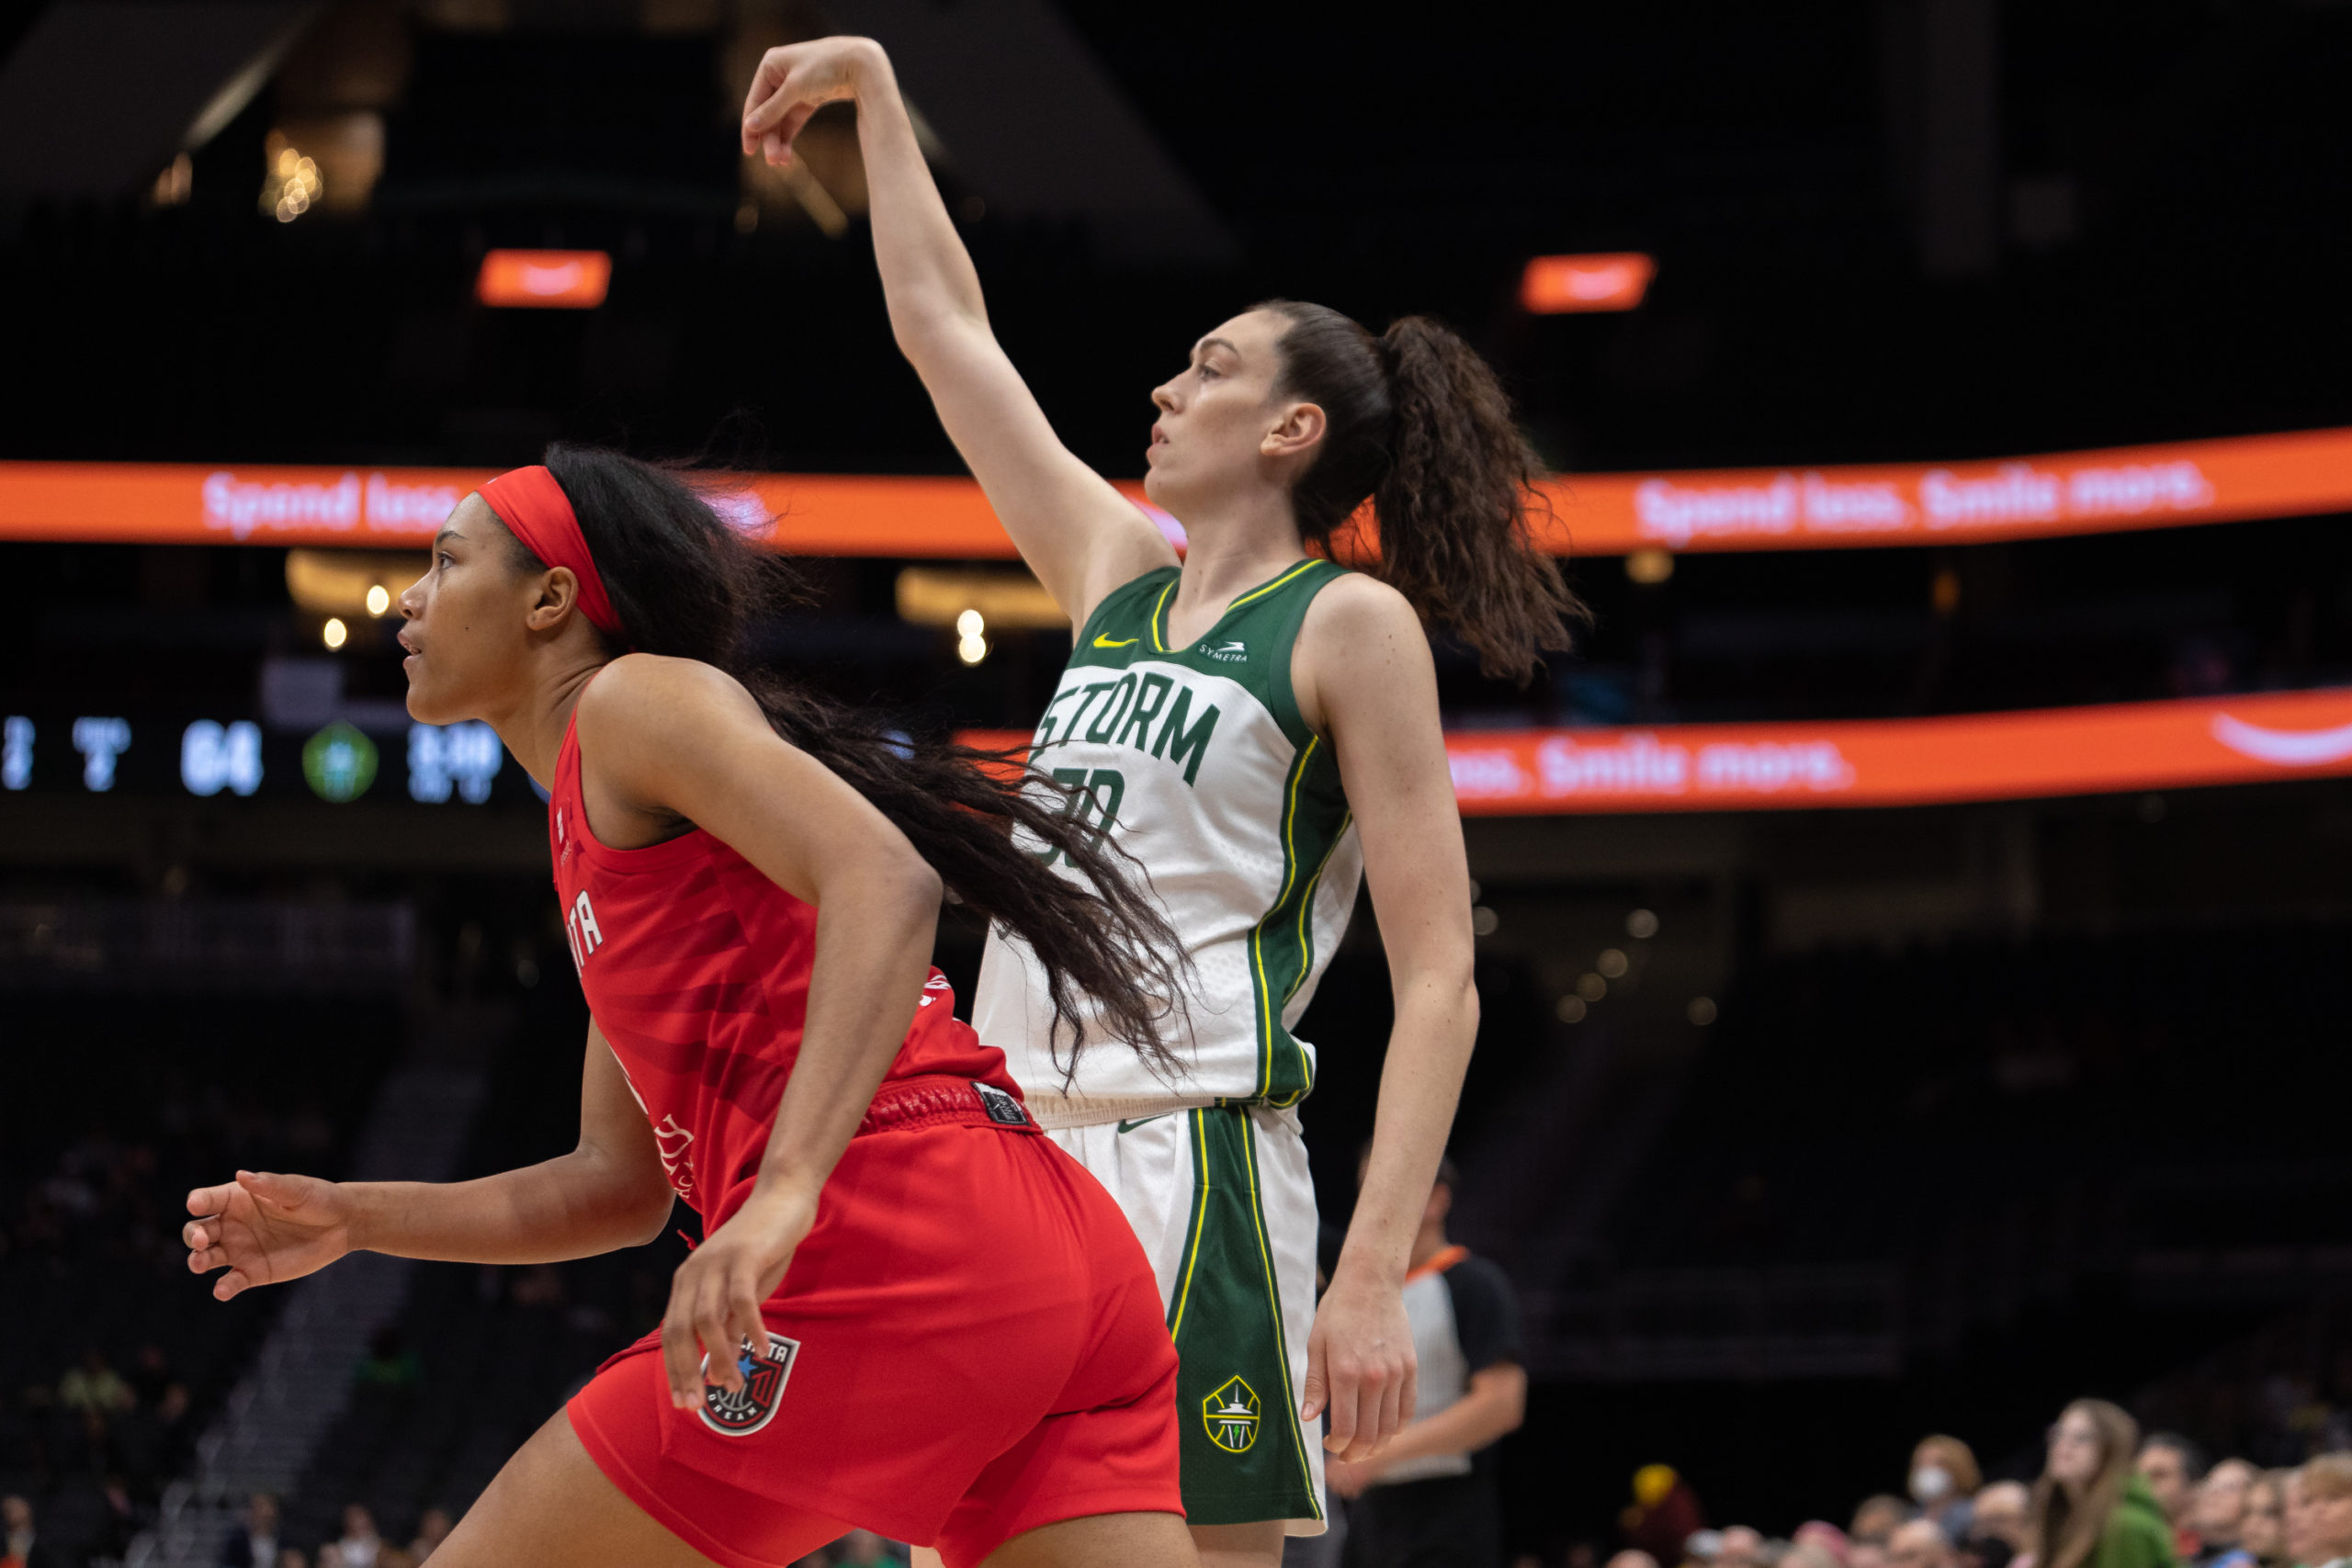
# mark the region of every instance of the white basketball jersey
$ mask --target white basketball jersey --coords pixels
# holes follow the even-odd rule
[[[1310,601],[1342,568],[1312,559],[1238,597],[1207,635],[1180,649],[1168,646],[1166,619],[1179,569],[1161,568],[1111,592],[1089,619],[1035,736],[1032,764],[1078,792],[1074,809],[1104,829],[1159,903],[1191,959],[1185,1006],[1170,1032],[1185,1070],[1171,1081],[1121,1041],[1104,1037],[1089,1002],[1080,1002],[1087,1045],[1066,1089],[1071,1039],[1066,1027],[1057,1054],[1048,1033],[1054,1014],[1038,959],[1022,940],[992,932],[984,955],[972,1021],[982,1041],[1001,1049],[1043,1123],[1069,1125],[1146,1109],[1223,1101],[1295,1105],[1314,1085],[1316,1049],[1292,1033],[1342,934],[1362,879],[1362,854],[1329,745],[1301,720],[1291,685],[1292,649]]]

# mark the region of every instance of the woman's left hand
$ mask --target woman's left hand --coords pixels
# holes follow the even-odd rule
[[[1410,1326],[1398,1285],[1375,1280],[1353,1269],[1344,1257],[1317,1310],[1310,1332],[1302,1418],[1308,1421],[1329,1410],[1326,1451],[1346,1461],[1358,1464],[1375,1456],[1411,1416],[1417,1395],[1417,1364]]]
[[[814,1224],[815,1197],[790,1193],[768,1195],[755,1190],[751,1198],[696,1249],[676,1273],[662,1331],[662,1352],[673,1408],[692,1409],[703,1403],[705,1384],[736,1393],[745,1385],[738,1357],[746,1339],[764,1350],[766,1329],[760,1307],[778,1288],[797,1246]]]

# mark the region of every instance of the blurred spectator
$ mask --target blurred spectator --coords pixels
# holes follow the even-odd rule
[[[1604,1568],[1660,1568],[1658,1561],[1649,1552],[1638,1550],[1628,1549],[1615,1553],[1608,1561]]]
[[[1791,1545],[1781,1556],[1776,1568],[1842,1568],[1840,1562],[1821,1546],[1808,1541]]]
[[[1899,1526],[1888,1540],[1886,1551],[1890,1568],[1957,1568],[1952,1544],[1940,1524],[1933,1517],[1920,1517]]]
[[[2176,1555],[2187,1562],[2199,1554],[2199,1544],[2192,1520],[2197,1487],[2205,1473],[2204,1454],[2191,1439],[2167,1431],[2151,1435],[2143,1442],[2136,1461],[2138,1472],[2172,1530]]]
[[[1867,1497],[1857,1508],[1848,1533],[1855,1540],[1886,1544],[1895,1529],[1914,1517],[1915,1511],[1910,1504],[1901,1497],[1882,1494]]]
[[[345,1507],[342,1537],[320,1551],[321,1568],[377,1568],[383,1546],[370,1510],[355,1502]]]
[[[101,1490],[102,1508],[97,1532],[88,1553],[93,1562],[102,1560],[119,1561],[128,1556],[132,1541],[143,1527],[143,1513],[134,1502],[128,1479],[118,1473],[107,1476]]]
[[[119,1421],[116,1435],[125,1468],[142,1494],[150,1496],[163,1481],[184,1472],[192,1453],[195,1435],[187,1385],[175,1382],[165,1385],[154,1405],[129,1412]]]
[[[136,1402],[130,1386],[111,1369],[102,1352],[96,1346],[85,1349],[81,1366],[66,1372],[58,1384],[57,1403],[64,1408],[105,1415],[129,1408]]]
[[[2031,1511],[2033,1568],[2175,1568],[2171,1526],[2132,1462],[2138,1438],[2137,1424],[2121,1408],[2103,1400],[2081,1399],[2068,1405],[2050,1432],[2046,1469],[2035,1489]]]
[[[1956,1437],[1935,1433],[1920,1440],[1915,1449],[1908,1481],[1908,1493],[1926,1517],[1939,1526],[1950,1542],[1956,1544],[1968,1536],[1973,1517],[1972,1499],[1982,1484],[1981,1470],[1970,1446]]]
[[[1713,1561],[1716,1568],[1760,1568],[1764,1558],[1765,1541],[1760,1532],[1749,1527],[1736,1525],[1725,1528],[1721,1533]]]
[[[1652,1464],[1638,1469],[1633,1479],[1633,1502],[1619,1517],[1629,1546],[1662,1563],[1681,1563],[1687,1538],[1705,1526],[1703,1512],[1696,1494],[1670,1465]]]
[[[1847,1533],[1833,1524],[1818,1519],[1802,1523],[1792,1535],[1792,1547],[1810,1548],[1822,1553],[1841,1568],[1848,1561],[1849,1547]]]
[[[426,1508],[420,1517],[415,1536],[409,1549],[411,1556],[419,1563],[427,1560],[447,1538],[454,1527],[454,1521],[447,1509],[436,1506]]]
[[[159,1404],[173,1382],[167,1356],[161,1346],[151,1342],[141,1346],[134,1360],[132,1371],[128,1380],[138,1404],[151,1407]]]
[[[1352,1568],[1490,1568],[1501,1559],[1501,1505],[1492,1446],[1523,1421],[1526,1389],[1516,1297],[1499,1268],[1450,1241],[1444,1229],[1458,1179],[1451,1161],[1442,1161],[1409,1254],[1403,1299],[1419,1361],[1418,1393],[1411,1418],[1375,1459],[1355,1463],[1327,1460],[1329,1483],[1340,1496],[1352,1499],[1342,1561]]]
[[[857,1529],[850,1532],[834,1544],[831,1556],[835,1568],[898,1568],[902,1560],[882,1538],[871,1531]]]
[[[309,1560],[300,1549],[289,1547],[280,1550],[276,1568],[310,1568]]]
[[[2209,1568],[2220,1560],[2237,1557],[2249,1489],[2257,1473],[2256,1466],[2243,1459],[2231,1458],[2212,1465],[2197,1487],[2190,1512],[2190,1523],[2199,1540],[2199,1553],[2192,1561],[2196,1568]]]
[[[17,1495],[0,1496],[0,1562],[20,1568],[65,1568],[58,1553],[38,1539],[33,1510],[26,1498]]]
[[[2286,1544],[2288,1557],[2306,1568],[2335,1568],[2352,1559],[2352,1453],[2332,1452],[2315,1457],[2295,1472],[2287,1492]]]
[[[1890,1568],[1886,1540],[1879,1538],[1853,1538],[1849,1543],[1848,1557],[1848,1568]]]
[[[2259,1472],[2248,1484],[2238,1548],[2228,1568],[2278,1568],[2285,1562],[2284,1504],[2286,1472],[2278,1471]]]
[[[281,1551],[279,1506],[274,1495],[257,1492],[250,1495],[240,1528],[232,1531],[218,1560],[220,1568],[275,1568]]]
[[[2003,1480],[1981,1487],[1973,1500],[1972,1538],[2002,1542],[2013,1554],[2024,1552],[2030,1530],[2030,1491],[2022,1483]]]

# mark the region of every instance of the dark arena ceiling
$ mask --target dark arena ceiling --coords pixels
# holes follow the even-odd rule
[[[1075,446],[1115,474],[1137,468],[1148,387],[1221,315],[1269,293],[1315,297],[1372,320],[1423,310],[1455,322],[1507,369],[1541,450],[1564,468],[1956,457],[2327,424],[2346,420],[2342,257],[2352,216],[2352,7],[2312,0],[2160,0],[2126,4],[1865,3],[1423,7],[1048,5],[1048,0],[768,0],[183,1],[125,6],[59,0],[0,28],[0,285],[16,397],[0,444],[6,457],[507,462],[559,434],[814,469],[950,470],[955,461],[889,344],[861,226],[862,182],[847,126],[819,127],[814,206],[746,171],[731,146],[729,109],[760,47],[834,28],[871,31],[892,47],[988,280],[1000,328]],[[596,246],[616,257],[610,301],[582,314],[485,311],[469,295],[480,252],[499,244]],[[1532,254],[1646,250],[1660,265],[1648,301],[1631,314],[1532,319],[1513,304],[1518,271]],[[327,187],[316,207],[281,221],[259,203],[276,147],[316,146]]]

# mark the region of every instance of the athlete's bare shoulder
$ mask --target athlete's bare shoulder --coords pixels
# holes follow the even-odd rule
[[[1328,731],[1329,711],[1335,698],[1351,690],[1377,691],[1385,683],[1402,679],[1419,682],[1433,680],[1433,661],[1424,626],[1410,603],[1395,588],[1363,572],[1348,572],[1321,590],[1309,604],[1294,649],[1293,682],[1303,718],[1317,731]]]
[[[702,660],[632,652],[615,660],[599,671],[580,696],[575,719],[584,746],[593,739],[610,742],[662,744],[684,742],[749,720],[764,728],[757,703],[738,679]]]

